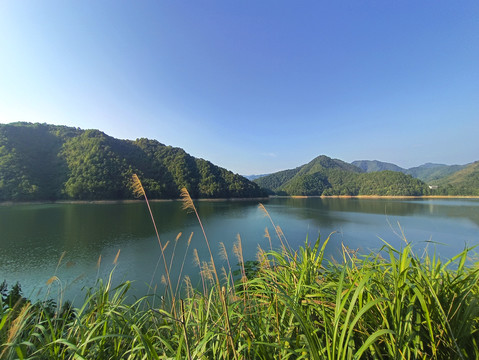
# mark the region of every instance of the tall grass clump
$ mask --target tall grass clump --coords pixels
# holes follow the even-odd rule
[[[173,279],[168,275],[175,253],[168,260],[163,250],[159,251],[169,296],[148,295],[134,301],[128,298],[129,281],[114,287],[111,280],[114,269],[107,279],[99,279],[96,285],[87,291],[83,302],[77,309],[66,303],[32,303],[22,296],[20,288],[15,286],[9,291],[5,284],[1,286],[0,321],[0,359],[343,359],[479,359],[478,336],[479,307],[478,268],[468,260],[469,248],[445,262],[434,256],[417,257],[407,243],[399,250],[386,243],[380,252],[362,256],[343,246],[341,259],[326,259],[325,250],[334,239],[334,235],[305,242],[299,249],[292,249],[282,231],[273,221],[264,206],[259,206],[267,216],[281,247],[274,249],[268,227],[265,231],[271,245],[268,250],[259,249],[253,266],[249,266],[251,259],[244,259],[240,234],[233,246],[233,254],[228,254],[223,243],[219,250],[227,268],[219,268],[200,217],[188,192],[183,190],[185,208],[194,213],[202,230],[203,240],[190,241],[194,247],[204,246],[208,247],[208,259],[200,259],[193,249],[201,277],[200,287],[196,288],[188,277]],[[236,258],[239,276],[233,276],[232,262]],[[161,250],[165,247],[156,231]],[[186,253],[176,257],[186,262]],[[145,195],[153,223],[154,218]]]

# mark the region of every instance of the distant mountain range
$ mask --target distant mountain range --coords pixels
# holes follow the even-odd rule
[[[351,164],[322,155],[299,167],[274,173],[254,180],[258,185],[268,190],[270,194],[287,195],[399,195],[479,195],[479,162],[466,165],[425,164],[414,168],[404,169],[394,164],[372,160],[355,161]]]
[[[479,161],[476,161],[449,175],[436,180],[433,183],[439,186],[446,187],[452,187],[470,189],[479,189]]]
[[[425,164],[411,169],[403,169],[394,164],[369,160],[356,161],[351,164],[322,155],[299,167],[262,176],[250,174],[250,178],[257,177],[253,183],[244,177],[217,166],[206,160],[193,157],[180,148],[166,146],[155,140],[143,138],[134,141],[115,139],[98,130],[82,130],[78,128],[43,124],[15,123],[11,124],[0,124],[0,201],[26,201],[72,199],[78,200],[128,199],[133,197],[131,190],[131,177],[133,173],[138,174],[150,198],[178,198],[182,187],[186,187],[194,198],[217,198],[260,197],[268,194],[317,196],[326,195],[479,195],[479,161],[466,165]]]
[[[224,198],[265,196],[265,192],[256,184],[239,175],[217,166],[206,160],[196,158],[186,153],[183,149],[164,145],[157,141],[144,138],[133,141],[115,139],[98,130],[83,130],[76,128],[43,124],[16,123],[12,124],[0,124],[0,201],[25,201],[71,199],[83,200],[128,199],[133,197],[130,183],[133,172],[137,174],[150,198],[179,198],[181,187],[186,187],[194,198]]]
[[[429,189],[425,183],[401,172],[389,171],[384,171],[367,173],[362,169],[354,165],[322,155],[314,159],[310,162],[297,168],[278,172],[255,180],[257,184],[266,189],[272,194],[285,195],[317,196],[322,195],[387,195],[391,196],[404,195],[418,196],[427,194]]]
[[[375,160],[358,160],[351,163],[367,172],[374,172],[388,170],[401,172],[412,176],[425,182],[429,182],[443,178],[456,172],[466,167],[471,164],[461,165],[451,165],[428,163],[415,167],[407,169],[402,168],[394,164]]]
[[[363,171],[368,173],[371,172],[385,171],[385,170],[401,172],[405,173],[405,169],[402,168],[394,164],[375,160],[356,160],[358,161],[353,161],[351,164],[356,166],[363,170]]]
[[[246,178],[251,181],[252,181],[261,177],[263,177],[269,175],[269,172],[268,174],[250,175],[242,175]]]

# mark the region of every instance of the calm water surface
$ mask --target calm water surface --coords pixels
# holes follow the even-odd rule
[[[0,206],[0,282],[4,279],[11,285],[19,280],[26,295],[41,298],[48,291],[51,297],[63,289],[69,299],[82,299],[85,293],[82,289],[94,285],[98,277],[106,278],[114,267],[113,261],[119,249],[120,254],[113,276],[114,282],[134,280],[133,294],[146,294],[149,284],[160,284],[163,264],[158,264],[160,250],[146,205],[142,202],[119,204],[56,204]],[[417,255],[426,249],[430,252],[436,251],[443,258],[449,258],[468,246],[479,244],[479,200],[441,200],[437,199],[413,200],[371,199],[296,199],[276,198],[264,203],[276,225],[280,226],[292,247],[297,248],[304,243],[307,237],[312,241],[320,234],[324,238],[334,231],[328,249],[328,256],[336,256],[342,243],[363,253],[379,250],[383,244],[382,239],[397,247],[404,246],[401,231],[412,244]],[[225,243],[231,263],[237,263],[232,250],[234,242],[240,234],[245,259],[254,259],[259,246],[268,250],[269,242],[264,236],[266,227],[273,236],[275,230],[255,201],[222,201],[218,202],[196,202],[197,208],[219,265],[226,263],[219,257],[219,242]],[[193,250],[197,249],[200,259],[206,261],[209,257],[204,239],[195,216],[182,210],[180,202],[155,202],[152,207],[163,244],[167,244],[168,262],[174,249],[172,264],[172,278],[176,279],[186,254],[184,273],[198,282],[198,269],[193,262]],[[45,282],[55,274],[60,281],[52,284],[49,290]],[[193,235],[188,252],[187,245],[191,231]],[[278,246],[278,241],[273,237],[273,246]],[[59,265],[59,260],[64,251],[64,257]],[[180,239],[175,240],[181,231]],[[97,266],[100,255],[101,263]]]

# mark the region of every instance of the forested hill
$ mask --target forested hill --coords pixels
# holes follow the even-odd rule
[[[271,193],[281,195],[303,195],[308,196],[331,195],[384,195],[397,196],[401,195],[416,196],[429,194],[429,187],[421,181],[403,173],[392,171],[385,171],[366,173],[360,168],[337,159],[332,159],[326,156],[319,156],[309,163],[294,169],[282,171],[254,180],[257,184],[266,189]]]
[[[407,169],[405,173],[426,182],[433,182],[433,181],[445,178],[450,175],[463,169],[469,165],[451,165],[439,164],[427,163],[420,166]]]
[[[83,130],[76,128],[43,124],[16,123],[12,124],[0,124],[0,201],[21,201],[74,199],[79,200],[128,199],[133,197],[130,184],[132,174],[137,172],[150,198],[178,198],[181,187],[186,187],[193,198],[224,198],[264,196],[264,191],[256,184],[241,176],[214,165],[208,161],[191,156],[182,149],[163,145],[157,141],[143,138],[133,141],[116,139],[96,130]]]
[[[366,172],[375,172],[388,170],[393,171],[402,172],[406,173],[406,169],[404,169],[394,164],[375,160],[356,160],[358,161],[353,161],[351,164],[356,166],[360,168]]]
[[[434,182],[440,188],[444,188],[448,193],[453,194],[462,194],[467,193],[471,195],[479,196],[479,160],[473,163],[468,165],[462,169],[448,176]]]

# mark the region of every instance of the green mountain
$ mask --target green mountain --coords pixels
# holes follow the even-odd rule
[[[271,193],[281,195],[299,195],[308,196],[331,195],[422,195],[429,192],[428,186],[419,180],[400,172],[386,171],[366,173],[360,168],[337,159],[332,159],[325,156],[319,156],[309,163],[294,169],[282,171],[255,180],[256,183]]]
[[[440,179],[432,183],[438,185],[438,190],[454,195],[474,195],[479,196],[479,160],[473,163],[468,165],[462,169],[446,177]]]
[[[428,183],[448,176],[466,167],[468,165],[451,165],[439,164],[427,163],[420,166],[407,169],[405,173],[410,175],[423,181]]]
[[[186,187],[194,198],[262,197],[265,193],[258,186],[245,178],[217,166],[208,161],[191,156],[182,149],[163,145],[157,141],[143,138],[133,141],[116,139],[96,130],[83,130],[76,128],[43,124],[16,123],[0,125],[0,201],[17,201],[75,199],[83,200],[106,199],[125,199],[132,198],[130,183],[132,174],[137,172],[150,198],[178,198],[181,187]]]
[[[333,170],[356,172],[361,172],[362,170],[353,165],[347,163],[337,159],[332,159],[326,156],[318,156],[309,163],[293,169],[277,172],[254,180],[259,186],[267,190],[271,193],[279,193],[291,195],[320,195],[323,191],[326,185],[326,174]]]
[[[404,169],[394,164],[375,160],[356,160],[358,161],[353,161],[351,164],[356,166],[368,173],[371,172],[375,172],[387,170],[392,171],[403,172],[407,171]]]

